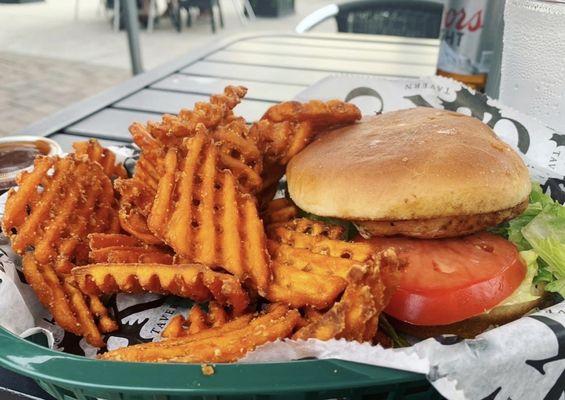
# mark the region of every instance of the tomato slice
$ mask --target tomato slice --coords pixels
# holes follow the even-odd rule
[[[384,312],[398,319],[416,325],[445,325],[461,321],[480,314],[494,307],[512,294],[525,277],[526,269],[514,245],[503,238],[486,232],[459,238],[428,240],[394,237],[390,238],[382,237],[367,240],[380,249],[394,247],[401,258],[406,262],[406,267],[400,272],[399,286]]]

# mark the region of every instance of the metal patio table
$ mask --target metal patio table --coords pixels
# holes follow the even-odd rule
[[[123,145],[131,142],[127,126],[136,121],[159,120],[162,113],[174,114],[182,108],[192,108],[195,102],[206,101],[211,94],[220,93],[227,84],[243,85],[249,89],[247,96],[235,110],[249,122],[259,119],[266,109],[273,104],[291,99],[301,91],[324,77],[338,73],[358,74],[391,77],[416,77],[435,74],[440,40],[340,33],[324,34],[311,33],[300,35],[290,33],[266,32],[236,35],[192,52],[180,59],[134,77],[104,92],[68,107],[17,132],[19,134],[46,136],[58,141],[65,151],[69,151],[73,142],[92,137],[97,139],[104,145]],[[2,387],[38,396],[35,384],[26,378],[11,379],[8,372],[0,369],[0,399],[17,399],[17,393],[3,392]]]

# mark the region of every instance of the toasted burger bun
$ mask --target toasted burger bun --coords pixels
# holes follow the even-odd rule
[[[491,327],[502,325],[518,319],[535,308],[540,306],[543,301],[543,297],[533,301],[507,306],[502,306],[492,309],[489,313],[485,313],[459,322],[447,325],[429,326],[422,326],[410,324],[396,319],[390,316],[386,316],[397,331],[422,339],[439,336],[445,334],[453,334],[465,338],[473,338]]]
[[[391,222],[410,221],[402,233],[423,238],[442,237],[474,232],[511,218],[523,210],[520,205],[526,201],[531,189],[528,170],[519,156],[510,146],[498,139],[490,128],[477,119],[458,113],[430,108],[413,108],[365,118],[358,123],[324,134],[292,159],[287,168],[287,179],[290,196],[299,207],[313,214],[356,221],[365,233],[373,232],[383,235],[400,233]],[[430,229],[418,229],[419,222],[447,217],[438,224],[432,224]],[[442,229],[443,225],[454,220],[464,230]],[[365,221],[377,221],[385,224],[365,224]],[[466,221],[466,217],[473,217],[472,222]]]

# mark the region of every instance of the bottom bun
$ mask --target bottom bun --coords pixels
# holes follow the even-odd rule
[[[446,334],[452,334],[464,338],[473,338],[489,328],[505,324],[515,320],[521,317],[533,309],[540,306],[543,301],[543,297],[529,302],[513,305],[496,307],[489,312],[462,321],[447,325],[429,326],[423,326],[410,324],[396,319],[388,315],[387,318],[397,331],[417,338],[424,339],[438,336]]]

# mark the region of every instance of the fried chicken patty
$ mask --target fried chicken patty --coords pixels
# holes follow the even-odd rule
[[[528,202],[527,200],[513,207],[498,211],[487,213],[432,218],[428,219],[397,220],[393,221],[380,220],[360,221],[354,221],[361,235],[366,238],[373,236],[386,236],[401,235],[424,239],[433,239],[459,236],[474,233],[499,224],[520,215],[527,208]]]

